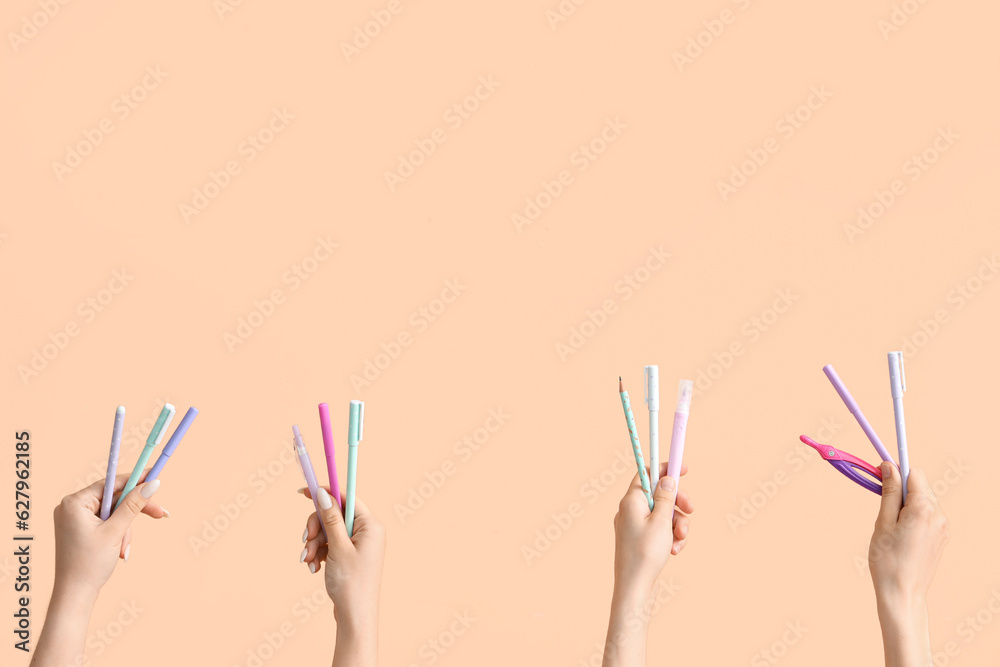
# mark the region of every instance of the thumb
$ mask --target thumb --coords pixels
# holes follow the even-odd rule
[[[149,482],[139,484],[127,495],[118,508],[114,510],[111,516],[105,523],[113,531],[123,537],[133,520],[142,510],[153,495],[160,488],[160,479]]]
[[[325,527],[328,541],[329,544],[337,543],[350,542],[347,534],[345,522],[339,508],[328,491],[324,487],[319,487],[317,495],[317,503],[320,509],[320,513],[319,517]]]
[[[895,465],[887,461],[881,464],[882,484],[881,505],[877,520],[877,524],[881,525],[885,528],[890,528],[897,523],[902,504],[902,484],[900,475]]]
[[[677,489],[675,480],[669,476],[665,476],[660,479],[655,488],[653,496],[654,502],[654,507],[652,511],[651,516],[669,523],[672,519],[674,511]]]

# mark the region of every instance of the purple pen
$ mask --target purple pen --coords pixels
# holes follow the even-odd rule
[[[164,446],[160,455],[144,480],[145,484],[156,479],[188,430],[195,417],[200,413],[197,409],[190,406],[166,444]]]
[[[102,498],[100,513],[101,520],[106,520],[110,517],[112,499],[115,484],[125,410],[124,406],[118,406],[116,411],[108,461],[104,491]]]
[[[294,424],[292,428],[295,442],[294,446],[297,454],[306,484],[312,498],[317,515],[320,520],[320,527],[325,539],[327,537],[321,511],[318,502],[318,484],[310,458],[306,449],[298,426]]]
[[[336,468],[334,444],[328,404],[321,402],[318,406],[324,449],[325,456],[327,464],[328,476],[330,487],[330,493],[338,507],[341,507],[339,484]]]
[[[883,461],[895,462],[862,412],[851,394],[832,366],[828,364],[822,369],[846,405],[878,452]]]

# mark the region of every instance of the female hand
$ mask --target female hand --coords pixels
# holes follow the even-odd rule
[[[615,564],[615,588],[623,587],[640,591],[649,591],[670,556],[678,554],[685,546],[690,524],[688,516],[694,509],[686,492],[676,492],[673,479],[666,475],[666,462],[661,467],[660,479],[653,493],[654,509],[650,511],[637,473],[621,501],[614,521],[616,537]],[[682,466],[681,475],[687,474],[687,466]],[[675,506],[681,512],[675,512]]]
[[[55,586],[80,585],[92,590],[95,595],[110,577],[119,557],[127,560],[130,554],[130,523],[141,512],[156,518],[170,516],[167,512],[149,500],[161,485],[158,479],[148,484],[140,483],[125,498],[121,505],[115,509],[107,521],[102,521],[99,516],[104,484],[104,479],[64,498],[54,511],[56,550]],[[115,487],[116,495],[125,487],[129,474],[116,476]]]
[[[377,614],[386,538],[385,529],[361,500],[357,498],[353,537],[348,537],[343,516],[327,490],[321,487],[318,492],[318,501],[329,543],[320,530],[320,517],[314,512],[308,518],[304,537],[306,544],[300,557],[314,574],[325,564],[325,580],[327,591],[333,601],[338,622],[377,618]],[[311,498],[308,489],[302,489],[303,494]]]

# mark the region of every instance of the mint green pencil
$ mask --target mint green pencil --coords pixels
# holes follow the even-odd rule
[[[120,505],[127,494],[136,486],[143,471],[156,445],[160,443],[175,413],[175,407],[167,402],[162,409],[156,421],[147,438],[146,443],[116,504],[115,509]]]
[[[348,459],[347,485],[344,512],[346,527],[349,537],[353,535],[355,512],[356,478],[357,472],[357,454],[358,444],[363,436],[364,410],[364,402],[352,399],[349,410]]]
[[[626,418],[633,450],[639,474],[643,492],[648,502],[650,511],[654,506],[654,502],[651,494],[648,476],[646,471],[641,448],[638,438],[634,419],[627,392],[625,391],[620,376],[619,381],[619,391]]]

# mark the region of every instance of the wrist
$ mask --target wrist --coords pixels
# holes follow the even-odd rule
[[[373,640],[377,639],[378,619],[378,610],[377,605],[364,609],[349,609],[345,604],[344,608],[336,608],[337,633],[338,641],[358,641]]]
[[[75,581],[68,581],[57,578],[54,584],[51,599],[50,606],[62,609],[68,609],[89,614],[95,605],[100,590],[86,583]]]
[[[611,608],[611,615],[619,619],[627,620],[630,627],[643,628],[648,626],[650,614],[650,608],[653,602],[653,585],[642,582],[633,582],[616,582],[613,593]]]

